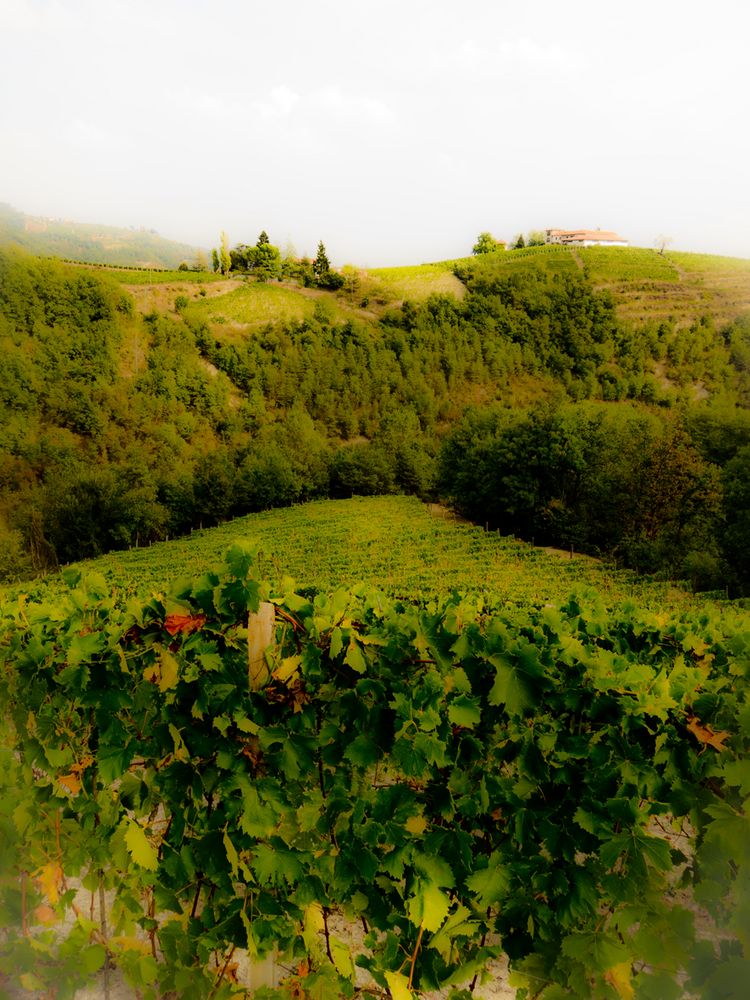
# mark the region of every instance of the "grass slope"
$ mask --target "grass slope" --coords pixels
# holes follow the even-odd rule
[[[408,266],[372,269],[366,274],[381,283],[388,299],[420,301],[432,294],[452,294],[461,299],[465,292],[465,287],[452,271],[456,261],[446,261],[434,263]]]
[[[142,594],[161,589],[176,578],[195,577],[221,562],[228,547],[238,539],[255,540],[261,545],[261,574],[278,586],[284,577],[292,577],[298,587],[326,591],[363,582],[393,596],[411,600],[442,599],[454,591],[478,594],[489,607],[507,604],[523,606],[563,602],[575,588],[594,587],[609,606],[631,599],[652,608],[694,606],[697,599],[671,585],[644,582],[629,572],[615,571],[594,560],[545,551],[455,519],[441,508],[423,504],[413,497],[391,496],[332,501],[322,501],[251,515],[179,539],[140,549],[118,552],[77,565],[83,572],[101,572],[113,586]],[[29,595],[47,596],[63,586],[58,575],[27,585]]]

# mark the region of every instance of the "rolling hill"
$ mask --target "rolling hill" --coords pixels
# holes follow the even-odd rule
[[[93,263],[151,268],[177,268],[182,261],[193,263],[199,248],[166,239],[153,230],[118,227],[31,216],[15,210],[6,204],[0,204],[0,246],[16,246],[34,254]]]

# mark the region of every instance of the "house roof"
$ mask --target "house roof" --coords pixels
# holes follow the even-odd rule
[[[567,241],[580,241],[589,240],[626,242],[623,237],[612,231],[583,229],[574,230],[551,229],[547,231],[550,236],[555,236]]]

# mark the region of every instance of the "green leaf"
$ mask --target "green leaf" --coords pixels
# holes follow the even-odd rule
[[[477,870],[466,879],[467,886],[475,895],[480,907],[485,908],[501,903],[506,897],[511,885],[510,877],[496,852],[490,857],[488,867]]]
[[[78,955],[78,961],[81,971],[86,975],[90,975],[98,971],[103,966],[107,956],[106,950],[101,944],[95,944],[81,950]]]
[[[343,648],[343,637],[341,627],[335,627],[332,631],[329,652],[330,659],[334,659],[339,656]]]
[[[179,663],[175,657],[166,649],[161,652],[159,663],[158,686],[160,691],[164,692],[175,687],[177,683],[179,675]]]
[[[537,661],[528,656],[516,663],[505,655],[496,654],[486,658],[496,667],[496,678],[488,697],[489,704],[495,706],[504,706],[510,715],[521,715],[536,706],[538,699],[536,681],[541,671]]]
[[[358,673],[363,674],[367,671],[367,665],[364,656],[357,642],[352,635],[349,642],[347,653],[345,657],[345,663]]]
[[[750,760],[735,760],[726,762],[723,766],[720,773],[729,787],[738,787],[742,796],[746,797],[750,795]]]
[[[568,936],[562,940],[562,952],[567,956],[581,961],[587,968],[597,972],[604,972],[632,959],[629,950],[614,937],[605,933],[587,932],[582,932]]]
[[[422,883],[415,894],[406,901],[406,910],[409,920],[417,927],[421,927],[430,932],[435,932],[439,929],[446,917],[450,908],[450,898],[435,885],[431,883]]]
[[[237,878],[239,867],[239,856],[234,846],[225,829],[223,835],[223,842],[230,868],[233,878]]]
[[[142,867],[152,871],[158,870],[158,854],[150,842],[141,826],[133,821],[129,821],[125,833],[125,840],[128,851],[133,861]]]
[[[448,711],[448,716],[449,720],[452,724],[466,728],[472,728],[480,722],[481,716],[481,711],[478,698],[470,698],[465,695],[461,695],[452,702]]]
[[[428,946],[438,951],[446,962],[449,962],[454,942],[459,937],[471,938],[474,934],[478,925],[476,921],[472,919],[470,911],[467,907],[459,905],[455,911],[445,921],[440,929],[432,935],[428,942]]]
[[[366,767],[374,763],[378,760],[380,755],[376,744],[368,735],[362,734],[355,739],[347,748],[344,754],[345,758],[352,761],[355,765],[362,767]]]
[[[122,776],[128,768],[133,758],[133,751],[127,746],[100,746],[97,752],[97,763],[100,780],[105,784],[110,784]]]
[[[413,1000],[414,995],[408,987],[408,981],[407,977],[399,973],[386,971],[384,974],[392,1000]]]

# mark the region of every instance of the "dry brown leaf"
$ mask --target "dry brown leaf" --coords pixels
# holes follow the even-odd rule
[[[696,738],[701,743],[712,747],[719,752],[725,749],[724,744],[726,740],[730,738],[732,734],[727,731],[722,731],[716,732],[709,726],[703,725],[696,716],[690,715],[689,714],[687,728]]]

